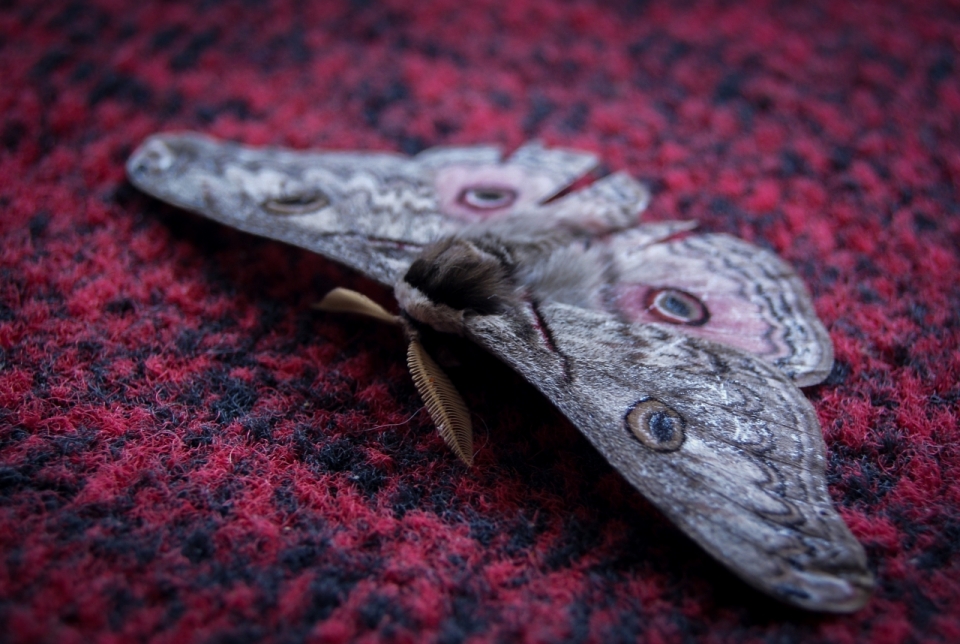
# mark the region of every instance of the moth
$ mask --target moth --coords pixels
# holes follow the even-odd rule
[[[751,585],[787,603],[814,611],[851,612],[865,605],[874,583],[863,550],[833,506],[825,483],[825,445],[815,411],[798,387],[820,383],[831,370],[834,349],[801,280],[777,255],[725,234],[693,234],[694,221],[638,222],[650,199],[649,189],[626,174],[615,172],[574,190],[570,187],[598,165],[594,155],[529,143],[505,158],[497,147],[438,147],[410,157],[386,153],[310,152],[248,147],[188,133],[152,135],[130,157],[126,169],[133,184],[155,197],[236,228],[315,251],[393,289],[401,313],[396,317],[360,295],[339,288],[324,299],[321,309],[362,313],[403,326],[411,340],[408,360],[416,385],[443,437],[467,464],[473,459],[469,415],[455,389],[419,341],[425,329],[464,336],[494,355],[535,386],[579,429],[619,473],[700,546]]]

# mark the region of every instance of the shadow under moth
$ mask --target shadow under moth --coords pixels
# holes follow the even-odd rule
[[[445,441],[469,465],[473,457],[469,413],[452,385],[418,339],[426,328],[465,337],[487,350],[536,386],[631,484],[704,549],[753,586],[785,602],[811,610],[849,613],[867,603],[873,583],[863,550],[834,508],[825,483],[825,445],[815,411],[798,387],[820,383],[832,369],[833,347],[798,276],[775,254],[724,234],[691,234],[695,222],[637,223],[650,198],[646,187],[621,172],[608,175],[576,191],[569,187],[597,166],[594,155],[528,143],[504,159],[498,147],[435,147],[412,157],[384,153],[312,152],[247,147],[194,134],[168,134],[151,136],[128,160],[130,181],[149,194],[222,223],[320,253],[393,289],[401,312],[396,317],[358,293],[337,288],[319,308],[365,314],[402,326],[410,340],[408,360],[419,393]]]

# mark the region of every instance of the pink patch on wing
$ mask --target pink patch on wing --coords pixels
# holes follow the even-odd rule
[[[493,219],[524,208],[535,206],[543,199],[549,196],[555,182],[545,175],[530,172],[518,166],[482,166],[460,165],[441,168],[437,172],[435,182],[441,213],[471,223]]]
[[[701,325],[672,322],[652,305],[657,293],[672,286],[636,284],[617,284],[613,299],[614,308],[633,322],[650,323],[676,328],[683,333],[721,343],[750,353],[768,360],[773,360],[790,354],[788,348],[777,344],[769,337],[772,326],[763,318],[759,307],[735,294],[710,294],[689,290],[682,292],[698,299],[710,317]]]

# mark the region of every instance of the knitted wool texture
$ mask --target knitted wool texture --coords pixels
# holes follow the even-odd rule
[[[960,73],[960,3],[940,2],[595,1],[174,2],[93,0],[0,3],[0,639],[11,642],[591,642],[960,642],[960,349]],[[803,276],[836,346],[836,366],[826,383],[806,390],[822,422],[829,453],[829,489],[842,515],[866,548],[879,585],[869,606],[852,616],[823,616],[786,608],[747,587],[683,536],[621,478],[533,388],[481,352],[454,346],[462,366],[449,370],[473,412],[477,466],[467,470],[438,438],[406,371],[404,340],[393,329],[309,309],[332,286],[349,286],[392,306],[390,293],[315,255],[230,230],[149,199],[126,183],[122,163],[150,132],[188,129],[253,144],[412,152],[437,144],[499,143],[509,150],[528,139],[597,152],[611,170],[623,170],[651,184],[654,196],[647,220],[698,219],[702,230],[728,232],[777,251]]]

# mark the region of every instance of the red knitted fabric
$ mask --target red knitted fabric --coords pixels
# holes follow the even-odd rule
[[[0,640],[14,642],[568,642],[960,642],[960,286],[960,52],[960,2],[530,1],[132,2],[0,2]],[[500,143],[509,149],[530,138],[597,152],[609,166],[650,182],[654,195],[648,219],[698,219],[706,231],[726,231],[775,250],[799,270],[836,345],[836,368],[825,384],[806,390],[822,421],[828,448],[830,493],[867,552],[879,583],[871,604],[853,616],[824,616],[787,608],[753,591],[690,542],[635,492],[533,388],[478,351],[461,350],[462,367],[451,371],[477,424],[477,467],[465,469],[438,438],[406,371],[403,337],[374,323],[316,313],[309,306],[335,285],[357,288],[388,304],[390,294],[320,257],[223,228],[150,199],[126,184],[122,163],[150,132],[184,128],[254,144],[414,152],[436,144]]]

